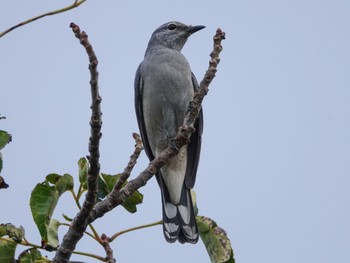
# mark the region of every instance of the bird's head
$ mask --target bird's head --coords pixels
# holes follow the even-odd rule
[[[180,51],[182,49],[190,35],[206,27],[201,25],[195,26],[189,26],[179,22],[172,21],[164,24],[158,28],[154,31],[149,42],[149,46],[160,44],[166,47]]]

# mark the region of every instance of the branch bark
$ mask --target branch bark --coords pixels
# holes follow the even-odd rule
[[[107,256],[106,258],[106,262],[109,263],[116,263],[116,261],[114,257],[113,256],[113,251],[110,246],[109,238],[104,234],[101,235],[102,245],[105,251]]]
[[[123,172],[114,186],[112,191],[115,192],[119,192],[122,186],[129,177],[133,169],[140,154],[143,149],[143,146],[142,141],[140,135],[133,133],[133,137],[135,141],[135,148],[134,152],[130,157],[130,161],[129,161],[127,166],[124,170]]]
[[[68,262],[70,257],[76,246],[77,242],[81,239],[88,224],[87,220],[93,207],[95,205],[97,193],[97,183],[100,170],[99,158],[100,154],[99,151],[99,144],[101,136],[102,118],[101,119],[102,113],[100,108],[101,98],[98,89],[98,74],[97,67],[98,61],[96,56],[85,32],[80,32],[80,28],[72,22],[70,26],[71,27],[75,35],[86,50],[89,58],[89,68],[91,77],[90,81],[92,101],[91,109],[92,113],[90,122],[91,132],[89,143],[89,156],[87,157],[89,161],[89,169],[87,177],[88,190],[86,196],[86,197],[81,209],[74,219],[68,231],[64,237],[59,247],[53,260],[54,263],[64,263]]]

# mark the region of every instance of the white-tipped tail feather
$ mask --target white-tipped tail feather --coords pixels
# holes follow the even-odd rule
[[[162,193],[163,215],[163,229],[164,235],[167,241],[171,243],[175,242],[177,240],[181,243],[197,243],[199,235],[196,222],[191,198],[190,194],[190,190],[185,187],[183,187],[180,201],[178,205],[175,205],[169,202],[169,195],[167,191],[166,186],[162,183]]]

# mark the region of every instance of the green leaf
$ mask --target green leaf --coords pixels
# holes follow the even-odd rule
[[[58,243],[54,238],[49,237],[49,233],[52,229],[51,220],[54,210],[58,202],[59,198],[64,192],[69,191],[73,189],[73,178],[68,174],[64,174],[63,176],[55,174],[49,174],[46,178],[45,182],[36,185],[31,194],[30,205],[33,218],[37,226],[41,236],[42,240],[42,246],[47,249],[52,249],[57,247]]]
[[[5,145],[9,143],[10,142],[12,138],[10,134],[5,131],[1,130],[0,131],[0,150],[5,147]]]
[[[53,212],[57,204],[59,198],[59,194],[56,190],[55,186],[51,186],[45,182],[37,185],[33,190],[31,194],[30,202],[30,206],[34,222],[35,222],[40,233],[42,240],[42,246],[45,247],[48,245],[47,229],[48,229]]]
[[[120,176],[120,174],[115,175],[101,174],[99,178],[99,182],[98,183],[99,187],[98,196],[98,201],[100,201],[104,199],[112,190],[115,184]],[[128,198],[125,201],[122,205],[127,211],[131,213],[135,213],[137,210],[137,205],[142,203],[143,199],[143,195],[137,190]],[[127,181],[123,184],[124,187],[127,182]]]
[[[208,253],[210,257],[212,263],[235,263],[233,255],[233,251],[231,245],[231,243],[227,236],[226,232],[216,224],[216,222],[211,219],[207,217],[201,216],[197,216],[196,219],[199,231],[200,236],[202,240],[206,247]]]
[[[52,184],[56,184],[56,183],[59,179],[61,176],[57,174],[53,173],[50,174],[46,176],[46,181]]]
[[[7,224],[0,224],[0,237],[5,236],[7,236],[16,242],[21,242],[24,237],[25,233],[24,229],[22,226],[18,227],[16,227],[13,225],[9,223]]]
[[[99,178],[98,179],[98,192],[97,197],[98,201],[102,201],[111,191],[112,190],[114,185],[119,177],[119,175],[114,175],[100,174]]]
[[[20,263],[34,263],[38,260],[42,259],[42,256],[39,250],[35,248],[31,248],[24,251],[20,254],[18,258]]]
[[[59,195],[62,195],[64,192],[73,190],[74,185],[73,178],[72,176],[68,174],[65,174],[59,178],[56,183],[56,189],[59,193]]]
[[[127,211],[131,213],[135,213],[137,210],[137,205],[142,203],[143,199],[143,195],[137,190],[128,198],[125,201],[122,205]]]
[[[60,223],[58,220],[52,219],[51,218],[50,223],[48,229],[48,244],[50,245],[49,249],[47,246],[46,248],[47,250],[52,251],[53,249],[58,247],[59,243],[58,236],[58,229],[60,225]]]
[[[3,160],[1,152],[0,153],[0,173],[1,173],[3,166]]]
[[[16,249],[17,243],[13,241],[9,240],[9,241],[1,239],[0,242],[0,262],[14,262],[15,251]]]
[[[68,216],[64,214],[62,214],[63,217],[66,221],[71,222],[74,220]]]
[[[12,138],[11,135],[6,132],[7,131],[0,130],[0,150],[5,147],[5,145],[9,143],[10,142]],[[0,173],[1,173],[3,166],[3,158],[1,152],[0,153]],[[7,186],[6,183],[2,188],[6,188],[8,187],[4,187]]]
[[[101,174],[100,178],[105,182],[107,189],[108,193],[111,192],[115,184],[121,175],[119,174],[115,175]]]
[[[8,236],[11,239],[5,240],[7,239],[1,239],[0,242],[0,262],[14,262],[15,251],[16,249],[17,243],[21,242],[24,237],[24,231],[23,227],[18,227],[18,228],[11,224],[0,224],[0,237]]]
[[[80,158],[78,162],[79,172],[79,181],[82,186],[82,188],[86,190],[87,188],[87,177],[89,165],[89,163],[87,159],[83,157],[84,158]]]
[[[196,217],[198,215],[198,211],[197,200],[195,191],[191,189],[190,191],[191,195],[191,196],[193,207],[194,213]]]

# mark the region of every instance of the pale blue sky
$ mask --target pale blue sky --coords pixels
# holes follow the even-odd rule
[[[89,132],[90,100],[88,63],[86,54],[69,28],[70,22],[74,22],[87,32],[99,59],[100,91],[102,98],[103,124],[101,148],[101,163],[103,173],[116,173],[122,171],[133,149],[132,132],[138,131],[133,106],[133,80],[135,71],[142,58],[151,33],[164,22],[175,20],[194,25],[206,25],[205,29],[193,35],[183,50],[197,78],[201,79],[207,67],[212,45],[212,37],[217,27],[221,27],[227,34],[217,75],[204,102],[205,124],[202,155],[195,189],[197,193],[199,213],[212,218],[227,231],[238,263],[265,262],[273,263],[316,262],[350,262],[350,103],[350,2],[345,0],[323,1],[183,1],[89,1],[73,11],[43,19],[14,31],[0,39],[0,66],[1,78],[0,113],[8,118],[0,122],[0,128],[9,131],[13,136],[13,142],[2,151],[5,163],[2,174],[10,185],[9,189],[0,191],[1,223],[11,222],[25,227],[28,240],[40,244],[40,238],[30,214],[29,198],[32,188],[50,172],[77,174],[76,160],[86,155]],[[118,262],[210,262],[201,241],[196,245],[166,244],[160,226],[121,236],[112,245]],[[160,195],[156,181],[152,181],[140,191],[145,194],[143,203],[136,214],[130,215],[119,208],[96,223],[97,231],[110,235],[122,229],[161,219]],[[64,5],[55,1],[12,1],[3,2],[0,6],[1,31],[23,20]],[[61,220],[62,212],[71,216],[76,212],[67,193],[59,204],[55,217]],[[103,255],[103,251],[87,237],[78,245],[78,249]],[[143,153],[132,176],[144,169],[148,162]]]

